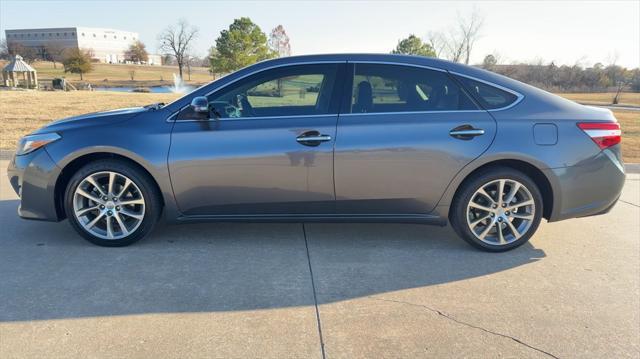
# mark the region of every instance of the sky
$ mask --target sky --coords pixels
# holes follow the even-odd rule
[[[292,54],[356,52],[389,53],[400,39],[412,34],[425,38],[429,32],[440,31],[446,32],[456,24],[458,16],[468,16],[475,8],[484,18],[484,25],[471,57],[472,63],[480,63],[487,54],[496,53],[504,63],[544,61],[559,64],[590,66],[598,62],[608,64],[613,62],[626,67],[640,67],[640,0],[616,1],[335,1],[172,1],[165,0],[129,1],[112,0],[56,1],[0,0],[0,37],[5,38],[4,29],[83,26],[108,28],[138,32],[142,40],[153,53],[157,48],[157,36],[166,26],[183,18],[199,29],[199,36],[193,46],[195,55],[205,56],[222,29],[227,28],[234,18],[249,17],[266,33],[278,25],[283,25],[290,38]]]

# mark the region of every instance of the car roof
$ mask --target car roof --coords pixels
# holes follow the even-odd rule
[[[278,58],[264,61],[258,64],[265,64],[288,63],[292,64],[299,63],[341,61],[353,62],[364,61],[385,62],[403,64],[414,64],[424,66],[446,69],[456,63],[446,60],[428,57],[412,55],[391,54],[377,53],[340,53],[338,54],[321,54],[299,55]]]

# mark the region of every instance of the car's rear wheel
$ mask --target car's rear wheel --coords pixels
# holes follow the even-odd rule
[[[525,174],[510,168],[502,167],[493,167],[481,172],[464,182],[454,201],[450,218],[455,231],[465,240],[476,247],[489,251],[499,252],[515,248],[527,242],[535,232],[541,220],[543,209],[542,197],[536,184]]]
[[[65,193],[65,210],[71,224],[84,238],[97,245],[113,247],[129,245],[141,239],[150,232],[157,221],[161,210],[161,202],[150,178],[142,171],[126,162],[117,160],[99,160],[86,165],[76,172],[70,180]]]

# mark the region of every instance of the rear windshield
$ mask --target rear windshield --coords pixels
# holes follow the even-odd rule
[[[455,76],[462,84],[467,91],[486,109],[496,109],[506,107],[514,103],[518,98],[516,95],[498,88],[479,81],[473,80],[469,78],[460,76]]]

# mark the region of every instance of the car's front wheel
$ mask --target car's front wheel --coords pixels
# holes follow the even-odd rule
[[[474,246],[489,251],[499,252],[515,248],[527,242],[535,232],[541,220],[543,203],[541,194],[535,183],[527,175],[514,169],[503,167],[494,167],[481,172],[464,182],[454,201],[450,218],[453,228],[461,237]]]
[[[157,221],[161,210],[161,203],[159,196],[148,175],[136,167],[126,162],[118,160],[100,160],[88,164],[79,169],[72,177],[68,184],[65,195],[65,210],[68,218],[73,227],[85,238],[96,245],[113,247],[129,245],[139,240],[149,233]]]

